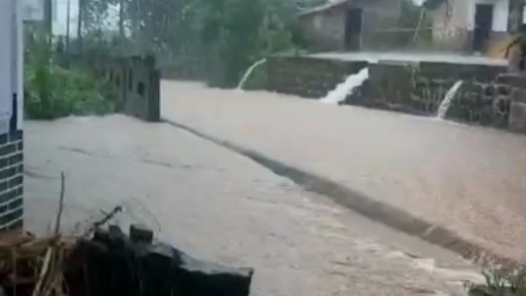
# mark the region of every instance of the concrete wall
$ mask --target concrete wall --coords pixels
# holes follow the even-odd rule
[[[489,48],[491,44],[498,43],[509,36],[508,32],[509,0],[451,0],[449,10],[444,3],[431,13],[433,18],[433,37],[434,43],[438,49],[461,52],[468,52],[472,51],[472,41],[474,28],[476,4],[494,4],[494,9],[492,31],[488,44]]]
[[[299,18],[302,23],[303,31],[309,43],[311,50],[316,51],[330,51],[345,50],[345,7],[340,7],[306,15]]]
[[[151,57],[128,57],[130,58],[112,59],[106,59],[93,62],[91,66],[98,75],[103,76],[113,84],[117,91],[117,109],[124,113],[147,121],[154,122],[160,121],[160,72],[155,67],[155,60]]]
[[[401,14],[401,0],[358,0],[354,5],[363,8],[363,23],[362,50],[392,50],[406,47],[408,40],[412,39],[413,32],[401,31],[397,31],[400,26],[399,22]]]
[[[467,27],[467,14],[469,10],[470,0],[460,1],[454,0],[449,2],[451,6],[449,8],[444,4],[440,6],[432,12],[433,24],[433,40],[437,47],[443,49],[454,51],[463,51],[470,48],[469,41],[470,36]]]
[[[345,50],[345,35],[346,13],[347,9],[355,7],[363,9],[361,49],[366,50],[380,50],[399,47],[397,43],[401,36],[394,34],[393,29],[399,26],[398,22],[400,17],[401,7],[401,0],[360,0],[351,2],[328,9],[300,16],[304,33],[313,51],[334,51]]]
[[[156,122],[160,121],[160,81],[161,77],[160,72],[156,67],[155,59],[151,56],[134,56],[119,58],[97,56],[77,55],[65,55],[59,58],[63,63],[88,70],[98,77],[105,78],[114,86],[116,95],[116,105],[117,111],[151,122]]]

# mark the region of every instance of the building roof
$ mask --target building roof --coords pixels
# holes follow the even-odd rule
[[[318,6],[300,13],[299,16],[304,16],[312,14],[329,10],[349,3],[355,1],[353,0],[333,0],[328,3]]]

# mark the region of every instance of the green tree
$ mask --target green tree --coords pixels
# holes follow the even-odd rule
[[[299,44],[296,15],[298,11],[296,0],[83,0],[85,4],[83,16],[85,33],[103,31],[110,7],[114,5],[119,7],[119,43],[122,50],[117,52],[140,54],[154,54],[158,61],[171,60],[183,61],[183,64],[198,68],[207,69],[208,78],[215,84],[223,86],[231,86],[235,85],[245,69],[252,63],[266,55],[280,51],[290,50]]]

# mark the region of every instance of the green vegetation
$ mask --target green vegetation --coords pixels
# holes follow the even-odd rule
[[[113,101],[108,99],[111,95],[111,88],[106,84],[95,79],[91,76],[84,72],[79,70],[71,70],[63,68],[53,63],[46,65],[31,65],[25,68],[25,107],[26,113],[30,118],[39,119],[50,119],[72,115],[96,115],[104,114],[114,111],[114,106]]]
[[[83,13],[82,26],[85,37],[94,32],[104,30],[101,20],[106,18],[111,7],[119,7],[118,21],[113,22],[118,24],[118,32],[105,32],[115,43],[114,49],[125,48],[127,53],[140,54],[154,54],[160,65],[173,64],[180,65],[187,72],[198,73],[211,84],[223,87],[232,87],[236,86],[244,71],[254,62],[269,54],[301,48],[303,44],[296,16],[298,12],[297,0],[82,0]],[[324,1],[306,0],[303,6],[307,7]]]
[[[498,268],[485,271],[483,274],[485,278],[485,283],[476,285],[474,284],[468,286],[470,296],[522,296],[526,295],[526,267],[521,267],[519,268]]]
[[[27,116],[34,119],[52,119],[72,115],[87,115],[108,113],[114,111],[112,89],[106,82],[95,79],[89,72],[78,69],[67,69],[59,65],[52,58],[49,42],[45,35],[28,33],[30,38],[26,41],[24,79],[24,88],[25,100],[24,105]]]

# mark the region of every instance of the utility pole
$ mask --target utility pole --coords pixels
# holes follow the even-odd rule
[[[44,24],[45,30],[48,35],[49,38],[51,38],[52,34],[53,15],[52,10],[53,12],[52,1],[54,0],[44,0]]]
[[[71,14],[70,7],[70,1],[72,0],[68,0],[67,3],[67,15],[66,34],[66,52],[69,56],[70,50],[70,12]]]
[[[119,0],[119,36],[121,43],[124,38],[125,33],[124,30],[124,0]]]
[[[81,54],[83,50],[83,46],[82,29],[84,10],[84,0],[78,0],[78,7],[79,11],[78,12],[77,31],[77,33],[78,53]]]

